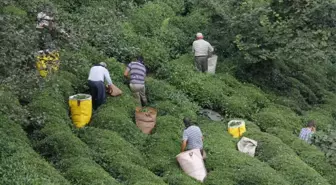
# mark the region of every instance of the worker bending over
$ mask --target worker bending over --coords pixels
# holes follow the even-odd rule
[[[124,73],[124,75],[126,78],[130,78],[130,88],[132,92],[134,97],[138,103],[139,104],[143,106],[145,106],[147,104],[147,100],[145,92],[145,82],[146,72],[146,68],[144,65],[143,57],[141,56],[139,56],[139,57],[130,63],[128,65]]]
[[[307,127],[306,128],[302,128],[299,136],[300,139],[305,141],[310,144],[313,142],[311,140],[313,135],[316,131],[316,125],[315,121],[312,120],[307,123]]]
[[[202,33],[197,33],[196,36],[197,40],[194,41],[192,45],[192,52],[194,53],[195,59],[195,65],[198,71],[207,72],[208,70],[208,60],[209,56],[211,56],[214,49],[210,44],[209,42],[205,41]]]
[[[93,107],[95,110],[101,105],[105,103],[106,99],[106,91],[104,83],[104,80],[106,80],[108,84],[108,87],[109,93],[112,93],[112,81],[108,70],[106,69],[107,65],[105,62],[101,62],[98,64],[93,66],[90,70],[89,76],[88,79],[88,84],[90,89],[90,93],[92,97],[93,103]]]
[[[203,149],[203,140],[204,138],[202,133],[199,127],[193,124],[189,118],[184,118],[183,120],[185,127],[185,129],[183,133],[183,137],[181,147],[181,152],[183,152],[187,149],[188,150],[196,149],[200,149],[201,155],[202,153],[203,158],[205,157],[205,153]]]
[[[55,43],[59,35],[63,35],[69,38],[70,36],[66,33],[64,29],[57,27],[55,21],[54,14],[51,7],[45,7],[42,11],[37,14],[37,22],[36,29],[39,30],[40,39],[39,42],[40,50],[52,49],[56,49],[56,43]]]

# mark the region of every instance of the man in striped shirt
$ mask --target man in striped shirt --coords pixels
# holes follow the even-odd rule
[[[203,157],[205,157],[205,153],[203,149],[203,140],[204,138],[202,133],[199,127],[193,124],[189,118],[184,118],[183,120],[185,127],[185,129],[183,133],[183,137],[181,147],[181,152],[184,152],[186,148],[188,150],[196,149],[200,149],[200,151]]]
[[[302,128],[299,136],[300,139],[305,141],[310,144],[311,144],[311,140],[312,136],[315,132],[316,130],[316,126],[315,121],[311,120],[312,121],[309,121],[306,128]]]
[[[146,67],[144,66],[143,57],[141,56],[140,55],[137,59],[130,63],[128,65],[124,73],[124,75],[126,78],[130,78],[130,88],[133,93],[133,95],[138,103],[141,105],[145,105],[147,104],[147,100],[145,92],[145,83],[146,71]]]

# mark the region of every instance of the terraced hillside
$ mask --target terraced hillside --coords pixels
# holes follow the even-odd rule
[[[99,185],[103,184],[144,185],[185,185],[202,184],[187,176],[180,168],[174,157],[179,153],[183,128],[182,119],[187,116],[195,120],[203,132],[207,155],[206,166],[208,173],[204,185],[268,185],[272,184],[295,185],[321,185],[336,184],[336,167],[321,149],[298,139],[297,134],[308,120],[313,119],[317,121],[319,131],[329,132],[329,127],[335,124],[335,81],[331,72],[334,68],[329,48],[323,47],[323,43],[317,43],[321,35],[328,46],[333,47],[332,36],[334,31],[329,19],[317,12],[324,10],[328,13],[335,6],[335,2],[307,0],[307,4],[273,1],[219,1],[213,0],[205,2],[199,1],[164,0],[144,1],[72,1],[9,0],[0,2],[1,22],[0,36],[2,43],[0,47],[1,64],[0,107],[1,114],[0,135],[1,156],[0,167],[0,184],[50,184]],[[101,61],[106,61],[114,83],[123,90],[123,95],[119,97],[108,97],[107,102],[94,113],[90,124],[82,129],[75,129],[69,116],[68,97],[76,93],[85,93],[88,89],[86,85],[88,71],[92,65]],[[36,73],[33,54],[38,48],[38,33],[35,29],[35,17],[38,9],[44,3],[53,8],[59,21],[72,36],[68,39],[59,37],[56,41],[61,50],[61,67],[58,73],[42,79]],[[147,94],[150,106],[158,109],[157,124],[151,135],[144,135],[136,126],[134,120],[135,103],[129,89],[124,83],[123,72],[130,56],[139,53],[143,54],[150,73],[146,81]],[[193,58],[188,52],[194,34],[201,30],[220,48],[216,51],[220,58],[217,73],[213,75],[196,72],[193,65]],[[227,121],[236,118],[244,119],[247,123],[246,137],[259,141],[255,157],[251,157],[238,151],[236,145],[239,140],[231,137],[227,132]],[[312,56],[320,64],[294,62],[300,55],[305,56],[309,49],[301,47],[290,53],[292,45],[303,43],[301,39],[312,39],[315,51],[321,53]],[[220,122],[213,122],[197,114],[202,107],[216,110],[226,118]],[[296,37],[297,42],[282,43],[282,30],[289,34],[295,31],[300,32]],[[292,10],[302,10],[296,19],[307,18],[301,24],[305,31],[294,26]],[[253,74],[259,69],[266,66],[268,61],[272,67],[270,74]],[[251,24],[257,16],[259,21],[251,32],[246,32],[242,25]],[[262,31],[263,39],[269,39],[265,46],[254,46],[260,42],[257,32]],[[279,53],[285,54],[292,53],[294,58],[282,59]],[[320,29],[315,38],[307,34],[314,29]],[[271,13],[278,13],[279,21],[272,22]],[[223,25],[227,26],[232,31],[224,30]],[[313,22],[319,17],[320,23]]]

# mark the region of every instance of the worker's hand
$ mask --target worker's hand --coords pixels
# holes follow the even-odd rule
[[[109,94],[112,94],[113,90],[112,85],[110,85],[109,84],[108,89]]]

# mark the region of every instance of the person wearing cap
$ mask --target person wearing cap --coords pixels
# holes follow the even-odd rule
[[[192,45],[192,52],[194,53],[195,59],[195,65],[198,70],[203,72],[207,72],[208,70],[208,61],[209,55],[211,55],[214,50],[214,49],[210,44],[209,42],[205,41],[202,33],[197,33],[196,35],[196,39],[198,39],[194,41]]]
[[[108,84],[109,93],[112,93],[112,81],[108,70],[106,69],[107,65],[105,62],[100,62],[100,63],[93,66],[90,70],[89,76],[88,79],[88,85],[90,89],[90,93],[92,97],[93,104],[93,108],[96,110],[99,106],[105,103],[106,99],[106,91],[104,83],[104,80],[106,80]]]
[[[134,97],[138,103],[139,104],[143,106],[147,105],[147,100],[145,92],[145,82],[146,72],[146,68],[144,64],[144,60],[142,56],[138,56],[138,57],[133,59],[133,61],[129,63],[125,71],[124,72],[124,77],[129,78],[130,78],[130,88],[132,92]]]
[[[185,118],[184,117],[183,122],[185,126],[185,130],[183,132],[183,136],[181,146],[181,152],[183,152],[187,149],[188,150],[196,149],[200,149],[201,155],[202,153],[203,158],[205,158],[205,153],[203,149],[203,142],[204,138],[202,133],[199,127],[193,124],[189,118]]]

